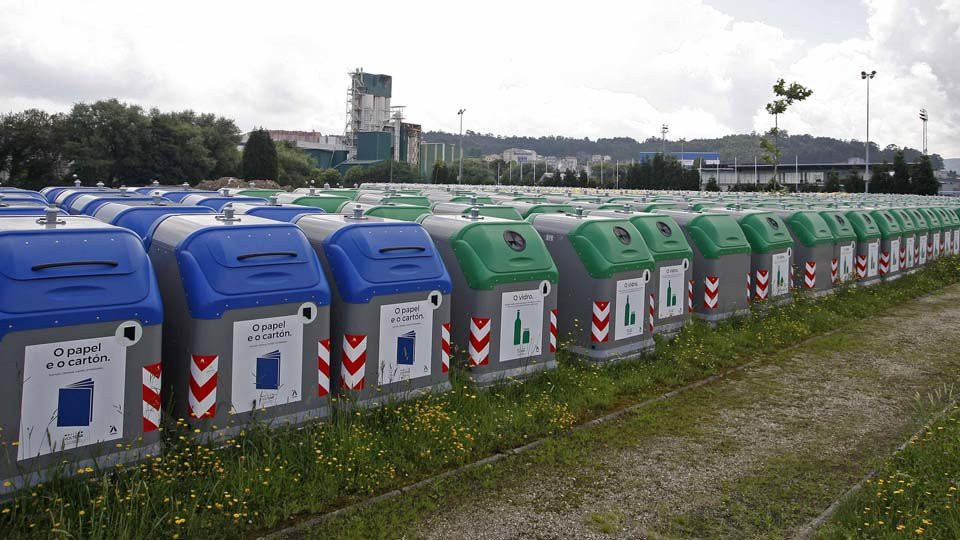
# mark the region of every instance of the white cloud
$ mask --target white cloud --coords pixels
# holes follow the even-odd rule
[[[875,142],[918,145],[916,110],[925,106],[931,113],[930,135],[932,150],[960,156],[956,95],[960,81],[960,62],[950,61],[960,39],[960,0],[870,0],[869,34],[843,43],[806,43],[767,23],[739,21],[698,0],[614,2],[491,2],[470,4],[428,1],[409,5],[373,0],[364,3],[238,2],[0,2],[0,111],[34,106],[65,111],[74,102],[115,96],[147,106],[216,112],[236,119],[239,125],[343,132],[347,72],[356,67],[394,75],[394,103],[407,105],[406,117],[430,129],[457,130],[457,108],[467,107],[465,128],[502,134],[649,137],[657,134],[661,123],[671,124],[671,137],[698,137],[765,129],[771,124],[762,109],[777,76],[801,81],[816,90],[814,96],[781,119],[789,131],[862,139],[864,95],[858,71],[871,66],[879,72],[873,88],[871,131]]]

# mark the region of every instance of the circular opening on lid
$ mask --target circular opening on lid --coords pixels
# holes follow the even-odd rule
[[[614,234],[621,243],[625,245],[629,245],[631,243],[632,239],[628,231],[620,226],[615,226],[613,229]]]
[[[869,215],[864,214],[864,218],[867,223],[872,223],[872,221]]]
[[[659,230],[664,236],[668,237],[672,236],[672,229],[669,225],[659,220],[656,224]]]
[[[771,217],[767,217],[767,221],[770,225],[775,230],[779,229],[779,224],[776,220]]]
[[[510,249],[519,252],[524,250],[526,246],[526,242],[524,238],[520,233],[510,230],[506,230],[503,235],[504,240]]]
[[[837,222],[841,225],[845,225],[845,221],[841,215],[837,214],[835,214],[835,218]]]

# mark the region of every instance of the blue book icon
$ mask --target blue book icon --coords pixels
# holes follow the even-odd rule
[[[397,364],[402,365],[413,365],[415,358],[415,349],[416,331],[410,331],[397,337]]]
[[[93,417],[93,401],[94,383],[92,379],[88,378],[59,389],[58,398],[57,427],[82,427],[89,426]]]
[[[255,385],[256,389],[269,390],[275,390],[279,389],[280,381],[280,366],[281,354],[279,350],[276,350],[256,359],[256,366]]]

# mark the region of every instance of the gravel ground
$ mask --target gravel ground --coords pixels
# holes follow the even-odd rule
[[[616,440],[598,447],[582,462],[561,468],[544,466],[525,469],[522,483],[476,494],[473,504],[448,509],[419,524],[414,535],[434,539],[652,538],[690,536],[689,530],[677,532],[670,521],[680,515],[722,516],[725,497],[724,484],[755,473],[770,461],[786,455],[863,461],[863,440],[876,441],[874,448],[879,455],[893,446],[918,423],[916,394],[925,394],[949,380],[956,381],[960,341],[960,285],[938,294],[903,305],[897,314],[871,319],[836,334],[812,340],[786,357],[749,369],[741,374],[676,397],[649,414],[668,416],[651,420],[647,415],[631,416],[617,422],[647,422],[651,428],[633,441]],[[799,527],[811,516],[798,514],[788,527]],[[809,508],[814,515],[823,509]]]

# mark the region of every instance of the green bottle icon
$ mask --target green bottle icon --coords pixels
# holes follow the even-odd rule
[[[518,309],[516,313],[516,318],[514,322],[514,326],[513,345],[521,345],[522,329],[522,322],[520,316],[520,312]]]
[[[630,299],[629,294],[626,298],[624,313],[624,326],[630,326]]]

